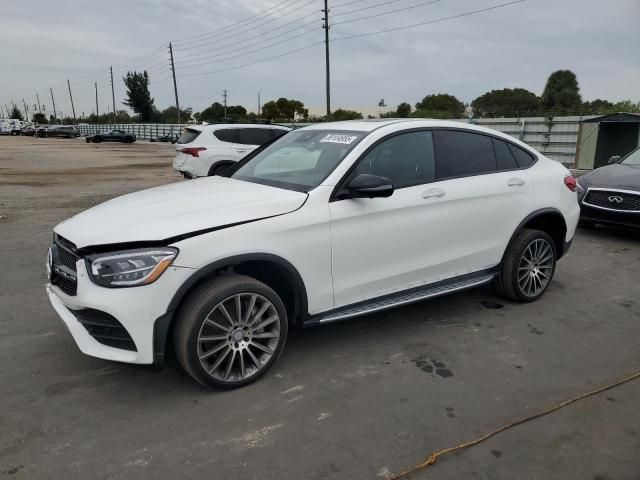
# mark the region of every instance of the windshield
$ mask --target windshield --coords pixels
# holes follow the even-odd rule
[[[305,192],[321,184],[343,159],[364,137],[367,132],[320,130],[295,130],[288,133],[258,153],[230,176],[237,179]]]
[[[625,165],[636,165],[640,166],[640,148],[638,148],[627,155],[621,163]]]

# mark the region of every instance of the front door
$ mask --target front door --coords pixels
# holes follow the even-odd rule
[[[332,265],[335,308],[437,281],[448,276],[450,258],[447,252],[451,238],[448,227],[450,212],[440,193],[439,183],[435,182],[435,164],[432,133],[428,131],[415,131],[388,137],[380,142],[361,158],[345,183],[359,174],[367,173],[389,178],[396,189],[389,198],[347,198],[330,202],[332,245]]]

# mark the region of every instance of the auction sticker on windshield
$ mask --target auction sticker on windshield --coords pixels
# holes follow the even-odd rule
[[[351,135],[335,134],[328,134],[319,141],[322,143],[334,143],[347,144],[347,145],[351,143],[359,137]]]

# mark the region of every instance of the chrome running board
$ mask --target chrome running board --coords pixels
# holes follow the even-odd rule
[[[348,306],[331,312],[327,314],[321,314],[317,317],[309,321],[308,324],[322,324],[350,318],[404,305],[478,286],[490,282],[494,277],[495,273],[482,273],[482,274],[457,280],[454,279],[449,282],[440,282],[435,285],[428,285],[417,289],[413,289],[409,292],[402,292],[385,297],[381,299],[375,299],[352,306]]]

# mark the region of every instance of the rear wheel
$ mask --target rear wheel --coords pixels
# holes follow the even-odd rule
[[[554,274],[557,256],[555,245],[552,239],[544,231],[529,229],[523,229],[516,237],[509,247],[502,264],[496,282],[497,289],[500,294],[515,301],[530,302],[539,299],[549,286]]]
[[[221,162],[211,166],[208,173],[208,176],[220,175],[232,165],[233,165],[233,162]]]
[[[288,323],[284,305],[276,293],[266,285],[250,277],[236,274],[225,274],[197,288],[185,301],[177,314],[177,322],[174,338],[174,346],[177,359],[186,372],[203,385],[224,388],[234,388],[246,385],[256,380],[267,371],[280,355],[286,340]]]
[[[124,143],[131,143],[133,142],[133,138],[129,136],[126,136],[124,139]]]

